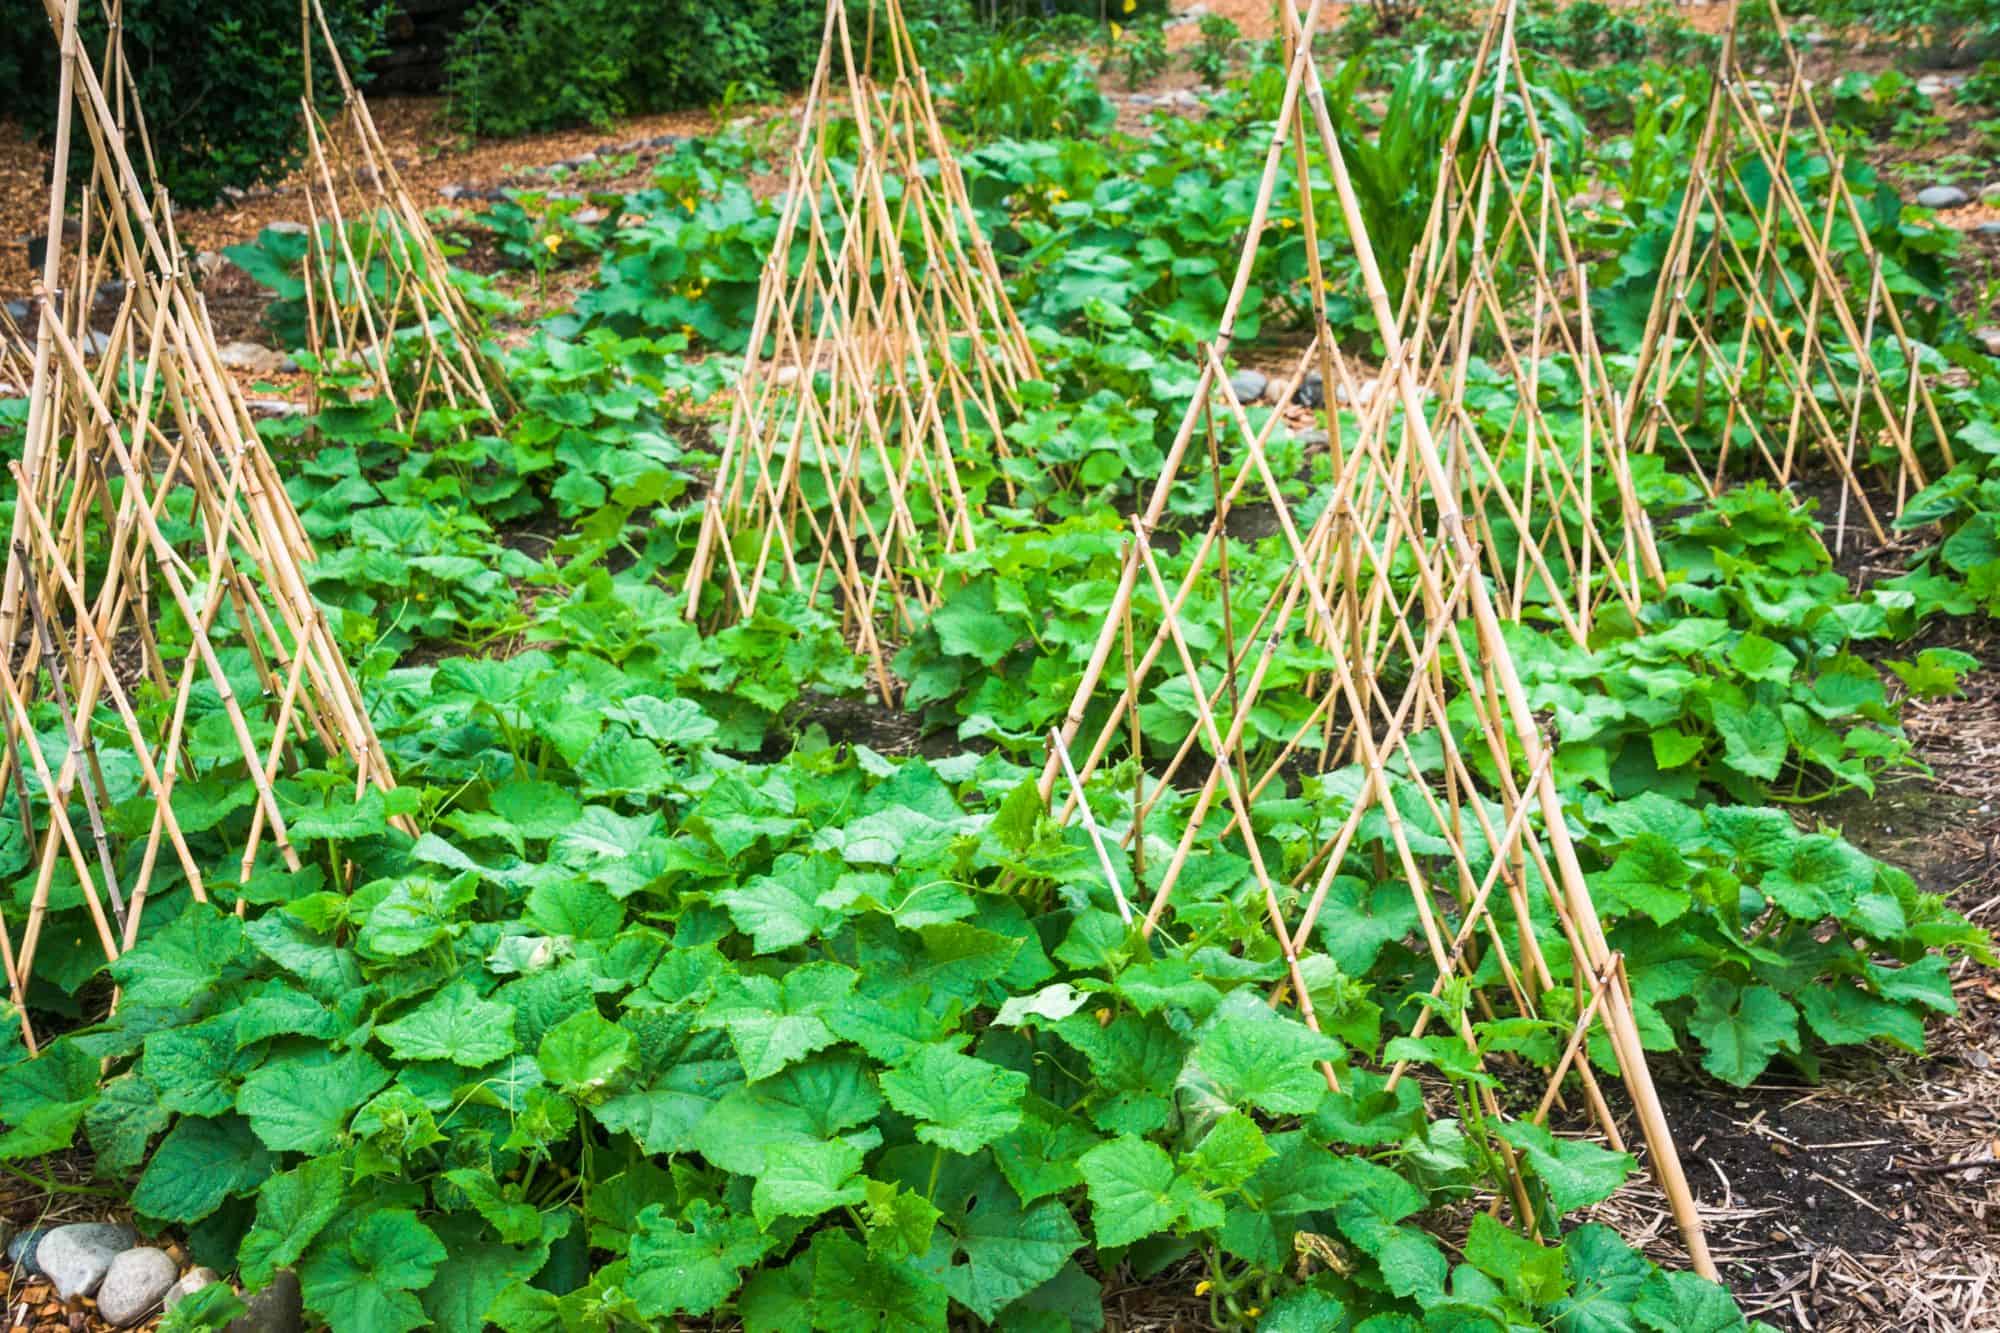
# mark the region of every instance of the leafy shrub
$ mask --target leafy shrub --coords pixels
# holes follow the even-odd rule
[[[1116,111],[1099,90],[1088,60],[1075,54],[1035,55],[1024,29],[1012,27],[958,60],[958,80],[948,91],[953,119],[976,137],[1025,139],[1097,133],[1111,126]]]
[[[1164,32],[1159,26],[1150,24],[1122,30],[1114,30],[1118,61],[1122,64],[1128,89],[1136,89],[1166,68],[1169,59]]]
[[[709,103],[739,91],[759,95],[806,84],[815,69],[823,28],[823,9],[789,0],[741,0],[731,5],[705,0],[489,0],[452,39],[447,60],[447,81],[453,114],[467,131],[479,135],[510,135],[569,125],[606,125],[617,117]],[[961,0],[921,0],[903,7],[927,60],[937,59],[939,39],[954,41],[971,26],[971,14]]]
[[[1217,14],[1203,15],[1199,25],[1200,44],[1190,56],[1190,67],[1209,84],[1220,84],[1227,70],[1230,51],[1240,35],[1237,25],[1225,16]]]
[[[305,147],[298,111],[303,89],[299,8],[294,0],[243,0],[222,10],[198,0],[154,0],[125,6],[122,21],[124,47],[143,107],[159,177],[178,204],[202,208],[216,201],[225,188],[245,188],[282,179],[301,163]],[[39,0],[0,0],[0,31],[29,35],[0,52],[0,95],[8,94],[8,62],[18,62],[18,89],[10,99],[28,128],[46,139],[54,133],[60,62]],[[358,78],[380,42],[389,7],[378,0],[326,0],[327,17],[348,68]],[[104,8],[90,3],[81,7],[80,33],[86,50],[102,51],[105,38]],[[88,170],[87,144],[77,145],[79,170]],[[331,98],[330,80],[316,79],[316,94]],[[145,170],[143,155],[135,155],[135,164]]]

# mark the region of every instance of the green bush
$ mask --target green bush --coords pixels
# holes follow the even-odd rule
[[[473,14],[452,41],[447,60],[447,83],[454,115],[465,130],[477,135],[503,136],[578,124],[605,126],[617,117],[706,104],[741,93],[754,95],[803,86],[811,78],[819,50],[824,10],[792,0],[492,0]],[[976,20],[966,0],[916,0],[903,6],[927,64],[941,59],[939,37],[948,41],[973,29]],[[856,44],[864,41],[865,8],[857,6],[850,18]]]
[[[297,167],[305,152],[297,108],[303,91],[299,7],[295,0],[234,0],[224,16],[204,0],[127,0],[122,13],[125,51],[138,88],[160,181],[179,205],[201,207],[214,203],[226,187],[244,188],[281,179]],[[0,96],[15,107],[25,126],[48,140],[55,126],[60,60],[39,0],[0,0],[0,31],[23,35],[0,54]],[[358,73],[378,49],[388,9],[382,0],[324,0],[329,21],[349,68]],[[81,33],[86,51],[101,52],[106,38],[102,6],[82,5]],[[133,157],[144,170],[143,153]]]

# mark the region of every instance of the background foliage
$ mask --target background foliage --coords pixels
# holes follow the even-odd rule
[[[147,118],[161,183],[182,206],[203,207],[216,201],[225,187],[245,188],[282,179],[301,162],[305,147],[297,113],[303,88],[300,52],[300,10],[294,0],[234,0],[223,10],[203,0],[131,0],[123,6],[124,45]],[[45,137],[53,133],[60,73],[57,45],[39,0],[0,0],[0,31],[8,35],[0,56],[0,105],[8,105],[28,129]],[[389,6],[383,0],[325,0],[328,18],[349,69],[359,78],[380,41]],[[101,52],[106,37],[102,6],[82,5],[79,29],[86,49]],[[77,158],[78,169],[88,170],[88,158]]]

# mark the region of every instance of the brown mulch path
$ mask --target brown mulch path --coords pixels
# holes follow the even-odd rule
[[[486,189],[509,185],[549,185],[537,169],[623,144],[668,136],[691,137],[718,129],[717,117],[709,110],[690,110],[622,120],[610,128],[561,131],[480,143],[466,143],[446,124],[442,99],[431,97],[387,97],[370,100],[369,107],[396,167],[420,207],[449,206],[440,189],[451,184]],[[27,297],[38,274],[27,265],[27,242],[46,232],[48,154],[12,119],[0,119],[0,297]],[[264,226],[277,221],[303,221],[302,172],[236,200],[202,210],[176,209],[175,220],[182,242],[190,252],[213,251],[254,237]],[[642,179],[659,149],[636,150],[632,171],[595,175],[589,184],[611,188]],[[757,115],[784,114],[783,108],[753,108]],[[343,207],[358,201],[343,197]]]

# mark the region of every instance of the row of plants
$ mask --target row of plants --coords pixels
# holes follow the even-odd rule
[[[1101,1328],[1107,1281],[1186,1282],[1217,1327],[1292,1329],[1745,1329],[1723,1289],[1656,1266],[1577,1214],[1614,1192],[1634,1163],[1587,1140],[1487,1115],[1462,1047],[1410,1036],[1435,979],[1407,886],[1375,869],[1387,831],[1367,826],[1334,880],[1307,978],[1324,1033],[1265,1001],[1285,971],[1246,858],[1226,845],[1182,878],[1171,937],[1126,928],[1084,830],[1053,821],[1034,790],[1042,736],[1066,706],[1115,581],[1123,530],[1102,508],[1146,482],[1192,390],[1189,349],[1214,326],[1270,72],[1253,66],[1201,121],[1159,122],[1144,139],[988,143],[966,165],[1050,377],[1013,433],[1025,496],[954,569],[950,596],[895,661],[911,710],[951,756],[902,759],[826,735],[865,678],[831,620],[792,604],[706,637],[684,622],[676,590],[716,447],[698,403],[729,381],[773,223],[740,182],[756,148],[735,135],[676,153],[601,233],[544,197],[521,196],[489,222],[520,254],[599,264],[597,285],[504,360],[521,409],[504,423],[433,412],[405,437],[365,400],[268,427],[321,558],[315,585],[356,657],[400,788],[354,801],[351,774],[303,769],[278,786],[304,871],[268,867],[209,906],[188,902],[164,867],[140,944],[106,972],[76,931],[76,886],[60,884],[35,1005],[76,1025],[36,1061],[0,1044],[0,1165],[19,1172],[81,1140],[140,1216],[252,1285],[296,1266],[309,1308],[338,1329],[587,1329],[733,1317],[750,1329]],[[1652,459],[1638,473],[1662,529],[1668,592],[1580,647],[1533,610],[1509,635],[1535,705],[1553,722],[1569,819],[1606,924],[1631,973],[1645,1044],[1736,1086],[1876,1041],[1921,1050],[1925,1018],[1953,1009],[1948,967],[1988,946],[1945,902],[1790,809],[1914,766],[1897,699],[1956,689],[1962,655],[1893,652],[1928,617],[1983,606],[2000,565],[1977,422],[1996,418],[1995,375],[1966,358],[1967,384],[1945,396],[1971,458],[1920,501],[1949,535],[1910,575],[1857,595],[1831,566],[1808,508],[1761,486],[1709,503]],[[1258,799],[1251,829],[1281,866],[1302,865],[1351,804],[1359,775],[1335,768]],[[175,805],[204,859],[220,866],[252,817],[243,784],[219,765],[195,771]],[[1510,1062],[1550,1064],[1575,1017],[1562,975],[1536,1021],[1492,1021],[1447,998]],[[1118,866],[1128,897],[1150,896],[1191,800],[1176,795],[1149,816],[1147,871]],[[1301,311],[1302,253],[1279,246],[1258,276],[1274,328]],[[1292,657],[1268,693],[1267,744],[1300,712],[1313,662]],[[1249,587],[1281,578],[1286,552],[1268,539],[1231,542],[1231,571]],[[1193,722],[1186,685],[1147,697],[1147,733],[1170,746]],[[1523,1163],[1527,1208],[1511,1227],[1468,1206],[1503,1186],[1507,1155]],[[1610,92],[1634,130],[1579,157],[1579,172],[1619,169],[1652,110]],[[1131,771],[1113,768],[1089,792],[1111,832],[1130,826]],[[1279,457],[1303,513],[1331,480],[1296,441]],[[1639,247],[1661,194],[1605,226],[1607,264]],[[221,1327],[234,1307],[222,1288],[169,1316],[175,1328]],[[0,828],[11,901],[32,888],[16,820]],[[1413,799],[1405,812],[1429,872],[1449,856]],[[1191,633],[1219,641],[1221,600],[1200,596],[1184,612]],[[1440,99],[1434,66],[1393,106]],[[1574,413],[1573,387],[1549,378],[1549,409]],[[1622,114],[1564,93],[1584,124]],[[1175,508],[1205,514],[1213,494],[1191,484]],[[65,745],[51,715],[36,740],[54,757]],[[1378,1070],[1407,1057],[1415,1073],[1391,1087]]]

